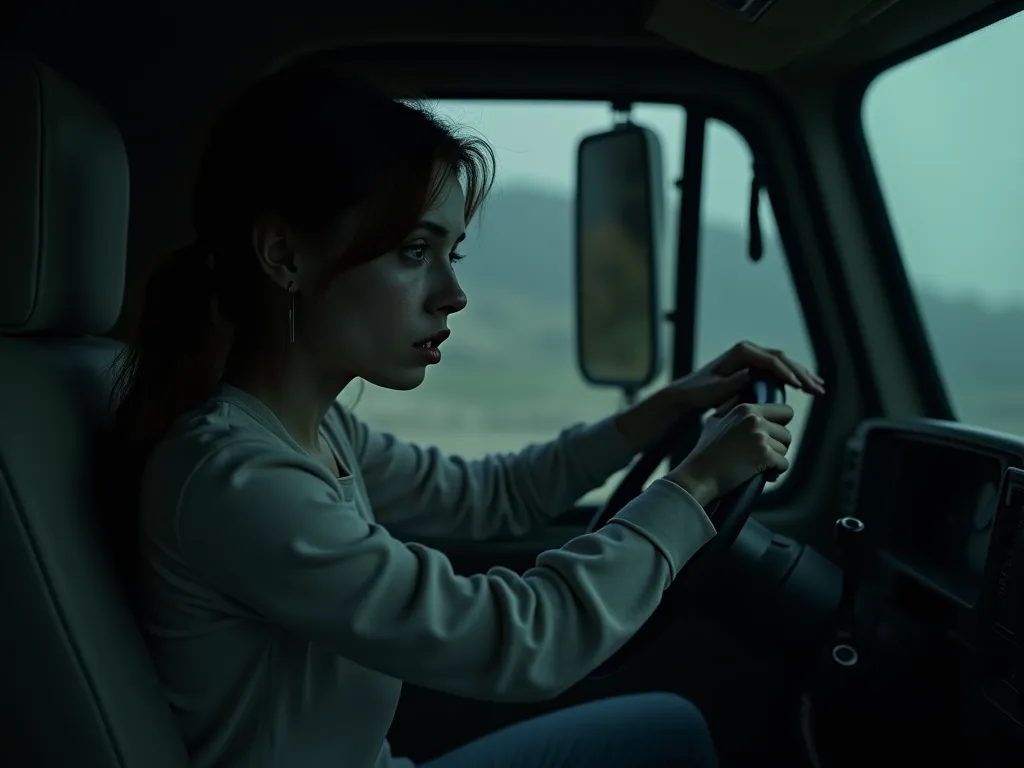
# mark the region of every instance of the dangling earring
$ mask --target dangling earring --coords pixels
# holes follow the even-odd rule
[[[289,343],[293,343],[295,340],[295,294],[292,290],[293,282],[289,282],[287,290],[289,294],[288,325],[288,339]]]

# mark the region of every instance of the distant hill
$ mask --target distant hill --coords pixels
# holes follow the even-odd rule
[[[483,311],[469,313],[481,320],[489,316],[503,325],[510,320],[501,307],[521,304],[539,314],[555,314],[559,320],[546,326],[545,332],[566,338],[550,338],[543,346],[560,355],[570,348],[573,324],[564,322],[565,314],[573,312],[573,224],[571,199],[546,190],[511,188],[497,190],[485,205],[473,227],[466,247],[472,257],[458,267],[473,307],[484,305]],[[767,240],[763,260],[753,264],[746,256],[747,236],[744,230],[710,222],[701,234],[700,345],[716,351],[741,338],[757,338],[801,354],[806,347],[806,334],[791,303],[796,299],[779,243]],[[918,286],[918,302],[946,379],[962,403],[961,410],[978,413],[988,399],[1021,401],[1011,409],[1024,412],[1024,307],[989,308],[974,300],[951,298]],[[533,355],[541,352],[534,342]]]
[[[572,312],[574,270],[572,200],[548,191],[525,189],[500,190],[489,199],[471,229],[466,248],[472,257],[458,267],[475,315],[477,305],[501,305],[503,297],[529,297],[534,305],[563,306]],[[800,354],[806,349],[806,334],[793,307],[794,293],[778,243],[766,242],[764,259],[752,264],[747,257],[747,234],[738,229],[711,223],[701,235],[700,345],[717,351],[742,338],[757,338]],[[675,257],[670,246],[663,255],[667,260]],[[571,324],[565,327],[566,334],[572,330]]]
[[[573,206],[572,199],[543,190],[497,188],[487,200],[471,226],[464,249],[471,257],[459,265],[459,275],[476,289],[489,295],[496,290],[506,294],[531,295],[537,303],[562,302],[572,297],[573,275]],[[470,293],[470,302],[476,298]]]
[[[959,388],[984,385],[994,380],[1015,381],[1019,386],[1024,384],[1024,306],[997,308],[985,307],[977,300],[944,297],[936,293],[922,292],[918,299],[919,307],[934,345],[942,350],[940,361],[952,383]],[[1024,386],[1020,387],[1024,400]]]
[[[458,275],[469,297],[469,309],[452,319],[453,338],[444,349],[445,363],[429,373],[425,387],[397,396],[368,388],[361,410],[382,426],[423,440],[448,440],[448,448],[473,453],[493,449],[503,430],[531,430],[540,437],[567,420],[590,418],[615,407],[615,393],[582,385],[576,369],[572,200],[545,190],[510,188],[496,190],[474,223],[463,249],[470,257],[458,265]],[[786,349],[799,360],[813,360],[780,244],[768,240],[762,261],[751,263],[747,256],[747,235],[742,229],[711,223],[702,232],[699,297],[698,357],[705,360],[744,337]],[[923,289],[917,298],[961,419],[992,428],[1024,435],[1024,306],[997,310]]]

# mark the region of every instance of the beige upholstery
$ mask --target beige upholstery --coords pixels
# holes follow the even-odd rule
[[[108,373],[117,343],[86,335],[105,332],[116,319],[122,299],[129,192],[126,152],[115,126],[86,96],[42,65],[18,56],[0,56],[0,101],[5,107],[0,127],[0,228],[4,233],[0,295],[0,603],[3,607],[0,635],[3,765],[49,768],[179,768],[190,764],[106,549],[95,495],[95,458],[109,390]]]

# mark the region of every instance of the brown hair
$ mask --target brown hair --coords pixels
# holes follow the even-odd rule
[[[491,188],[494,166],[493,152],[483,140],[466,136],[420,107],[392,99],[363,84],[323,68],[295,64],[251,86],[220,116],[202,156],[193,195],[193,223],[198,237],[195,244],[174,253],[156,267],[147,284],[142,314],[135,338],[119,359],[115,379],[115,433],[122,448],[144,457],[177,418],[210,397],[219,379],[231,342],[216,324],[213,302],[232,327],[259,322],[262,273],[252,248],[252,228],[260,216],[276,214],[301,235],[322,235],[345,214],[357,208],[365,214],[356,241],[338,264],[341,271],[400,247],[447,180],[436,175],[439,167],[457,175],[465,188],[467,222]]]

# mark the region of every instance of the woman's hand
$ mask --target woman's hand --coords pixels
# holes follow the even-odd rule
[[[742,391],[749,381],[751,371],[758,371],[769,375],[788,385],[814,395],[825,394],[824,380],[790,358],[781,350],[764,348],[750,342],[745,341],[739,343],[707,365],[669,384],[666,389],[680,408],[703,411],[720,407]]]
[[[825,394],[823,379],[791,359],[781,350],[764,348],[750,342],[740,342],[705,366],[674,381],[620,415],[617,422],[621,432],[638,452],[652,445],[678,417],[686,413],[702,412],[723,406],[739,395],[750,380],[751,371],[759,371],[770,375],[789,385],[813,395]]]
[[[786,426],[793,417],[793,408],[784,404],[740,404],[709,421],[696,447],[680,464],[668,473],[666,478],[686,489],[702,507],[724,495],[755,475],[763,473],[773,480],[790,467],[786,455],[792,442],[792,436]]]

